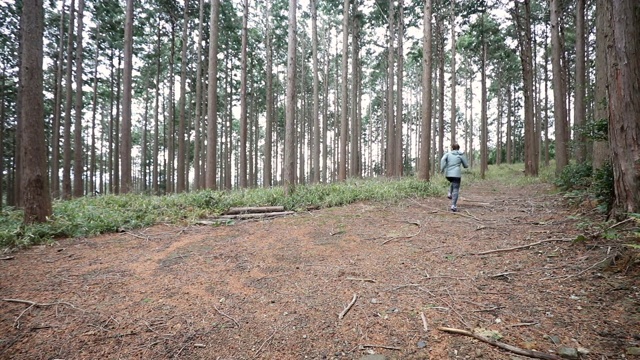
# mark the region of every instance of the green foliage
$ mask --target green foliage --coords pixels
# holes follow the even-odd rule
[[[432,183],[421,181],[412,176],[398,180],[351,180],[341,183],[302,186],[298,186],[291,196],[285,197],[282,188],[238,190],[229,192],[205,190],[196,192],[163,196],[152,196],[136,194],[96,196],[55,202],[53,206],[53,215],[50,221],[44,224],[24,225],[22,212],[15,210],[5,210],[0,218],[0,247],[23,247],[48,242],[58,238],[91,236],[103,233],[122,231],[148,226],[161,222],[174,223],[191,223],[204,217],[220,215],[231,207],[280,205],[289,210],[305,210],[311,207],[322,208],[345,205],[358,201],[398,201],[404,198],[440,195],[440,190]]]
[[[601,168],[596,170],[593,175],[592,185],[590,190],[598,202],[602,212],[608,212],[612,209],[615,199],[614,177],[613,170],[611,163],[607,161]]]
[[[564,191],[583,190],[587,189],[591,184],[593,171],[591,163],[587,162],[581,163],[573,163],[566,166],[555,180],[555,185]]]

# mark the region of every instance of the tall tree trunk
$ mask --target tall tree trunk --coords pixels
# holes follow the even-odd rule
[[[320,183],[320,121],[319,86],[318,52],[317,18],[317,0],[311,0],[310,2],[312,25],[312,50],[313,72],[313,110],[312,114],[313,124],[313,135],[312,158],[312,176],[311,183]]]
[[[123,111],[122,122],[122,141],[120,145],[121,163],[121,192],[125,194],[133,191],[132,182],[132,158],[131,154],[132,146],[132,93],[133,49],[133,17],[134,5],[133,0],[127,0],[127,4],[125,18],[124,55],[123,96],[122,113]]]
[[[403,170],[403,143],[402,139],[403,133],[403,87],[404,65],[403,47],[404,29],[404,19],[403,15],[404,11],[404,0],[399,0],[398,7],[398,20],[397,35],[398,41],[397,54],[397,87],[395,127],[395,143],[394,141],[395,148],[394,152],[395,156],[394,163],[395,167],[394,172],[395,176],[402,176]]]
[[[72,195],[71,172],[71,160],[72,156],[71,139],[71,118],[72,98],[73,91],[72,86],[72,64],[74,33],[75,9],[75,1],[71,0],[70,10],[70,16],[68,32],[67,47],[67,54],[65,82],[66,93],[65,94],[65,119],[63,137],[63,171],[62,194],[62,199],[69,199]]]
[[[450,119],[451,129],[451,140],[452,144],[457,143],[456,134],[457,111],[456,106],[456,85],[457,80],[456,73],[456,25],[455,4],[455,0],[451,0],[450,8],[451,26],[451,96],[451,115]]]
[[[98,70],[100,63],[100,21],[96,25],[95,33],[96,39],[96,48],[94,68],[94,72],[93,76],[94,78],[92,100],[92,114],[90,159],[89,194],[95,194],[96,190],[95,177],[96,179],[96,166],[97,168],[96,159],[96,124],[98,105]]]
[[[556,149],[556,173],[559,174],[568,163],[568,159],[566,139],[565,123],[566,105],[563,93],[561,59],[562,53],[560,41],[559,26],[559,0],[551,0],[551,15],[550,19],[551,27],[552,58],[553,78],[554,102],[554,111],[556,142],[555,151]]]
[[[531,8],[529,0],[523,0],[523,4],[516,4],[516,19],[518,24],[519,30],[520,57],[523,71],[524,97],[524,111],[525,119],[524,123],[525,137],[525,175],[530,176],[538,176],[538,159],[536,151],[538,141],[536,137],[534,113],[533,90],[534,92],[533,71],[532,38],[531,29]]]
[[[195,132],[194,137],[194,186],[195,190],[200,190],[203,186],[202,177],[204,165],[202,162],[202,143],[201,127],[203,123],[202,114],[202,43],[204,38],[203,34],[204,14],[204,0],[199,0],[199,7],[198,34],[197,52],[196,75],[196,88],[195,111],[195,121],[194,128]]]
[[[6,69],[4,63],[3,65],[2,74],[0,74],[0,210],[2,210],[3,202],[3,188],[2,184],[4,184],[3,173],[4,175],[4,152],[3,152],[5,120],[5,89]]]
[[[486,73],[487,51],[487,45],[483,31],[482,38],[481,81],[481,132],[480,151],[481,155],[480,164],[480,170],[481,178],[484,179],[488,166],[488,130],[487,107],[487,86]],[[483,13],[483,20],[485,15]]]
[[[115,160],[113,164],[113,170],[114,194],[120,194],[120,183],[121,175],[120,171],[121,167],[119,164],[122,160],[120,156],[121,152],[120,143],[120,135],[121,97],[122,85],[121,87],[122,77],[122,73],[121,69],[122,61],[122,53],[118,51],[118,59],[116,73],[117,71],[116,80],[116,98],[115,103],[116,107],[116,111],[114,119],[114,142],[113,146],[114,152],[113,156]]]
[[[342,41],[343,41],[342,54],[342,68],[341,85],[342,89],[340,131],[340,148],[339,146],[340,157],[338,171],[338,181],[345,181],[347,174],[347,148],[348,126],[348,95],[347,91],[348,87],[348,46],[349,24],[349,0],[344,0],[343,4]]]
[[[272,171],[273,145],[272,137],[273,133],[274,109],[273,78],[273,59],[271,39],[272,34],[271,25],[271,1],[267,0],[265,7],[265,28],[266,74],[266,108],[265,131],[264,154],[263,177],[263,186],[267,188],[271,187],[273,175]]]
[[[420,161],[418,177],[422,180],[429,181],[430,177],[430,150],[432,107],[432,32],[431,25],[432,11],[431,0],[425,0],[424,5],[423,32],[423,40],[422,77],[422,111],[421,134]]]
[[[188,24],[189,20],[188,12],[189,4],[189,0],[184,0],[183,28],[182,35],[181,60],[181,79],[180,83],[179,116],[179,122],[177,138],[178,146],[178,153],[176,175],[176,192],[181,193],[185,191],[186,187],[186,167],[185,163],[186,153],[186,142],[185,138],[186,128],[186,87],[187,65]]]
[[[83,185],[83,177],[84,173],[83,164],[83,157],[84,153],[83,149],[82,132],[83,89],[83,26],[84,4],[84,0],[78,0],[77,44],[76,49],[76,82],[75,105],[74,150],[74,163],[73,194],[74,197],[82,197],[84,192]]]
[[[595,122],[602,122],[608,126],[609,122],[609,111],[608,107],[609,101],[609,96],[608,92],[609,84],[608,72],[607,53],[610,49],[612,36],[608,21],[611,14],[611,4],[609,0],[596,0],[596,68],[595,111]],[[593,169],[601,169],[611,157],[608,140],[601,137],[594,141],[593,148]]]
[[[295,110],[296,102],[295,98],[296,86],[296,50],[297,6],[297,0],[289,0],[288,35],[287,77],[286,100],[285,139],[284,174],[284,191],[287,196],[293,193],[295,186],[295,148],[294,144],[295,118]]]
[[[512,87],[510,84],[507,88],[507,127],[506,134],[507,132],[506,147],[507,158],[506,160],[508,164],[513,164],[513,144],[512,137],[513,139],[512,115],[513,111],[512,100]]]
[[[545,99],[545,136],[544,163],[547,168],[550,163],[550,158],[549,147],[550,143],[549,136],[549,96],[548,92],[549,86],[549,69],[548,71],[549,63],[548,40],[549,37],[548,24],[549,23],[545,23],[544,50],[544,71],[545,75],[544,84],[545,89],[544,93]]]
[[[218,25],[220,0],[212,0],[211,4],[210,23],[209,55],[208,82],[208,112],[207,117],[208,121],[207,126],[207,151],[206,180],[206,188],[216,190],[217,162],[217,137],[218,139],[217,126],[218,115],[217,104],[218,100],[217,95],[217,90],[218,44],[219,38]]]
[[[22,10],[21,25],[20,83],[22,102],[25,106],[20,106],[21,135],[20,148],[21,158],[23,162],[20,187],[23,198],[21,202],[24,209],[24,223],[46,222],[51,215],[52,210],[47,173],[46,147],[44,127],[43,70],[43,4],[41,0],[24,1]]]
[[[395,27],[394,22],[395,14],[394,1],[389,1],[389,10],[388,21],[389,25],[388,56],[387,67],[388,71],[387,76],[387,131],[387,139],[386,172],[387,176],[395,176],[395,158],[396,160],[395,152],[396,148],[395,144],[396,140],[395,131],[394,106],[394,85],[395,81],[394,74],[394,59]]]
[[[108,158],[107,163],[108,185],[109,193],[114,193],[115,188],[114,173],[113,169],[115,155],[114,146],[115,121],[114,112],[114,85],[116,76],[115,75],[114,54],[115,50],[112,46],[111,49],[108,60],[110,70],[109,81],[110,88],[109,95],[109,120],[107,142],[107,156]]]
[[[439,64],[438,97],[438,141],[439,151],[437,156],[438,158],[442,157],[445,151],[444,144],[444,133],[445,129],[444,122],[444,109],[445,87],[445,56],[444,51],[445,37],[444,16],[438,16],[438,20],[436,25],[438,29],[438,60]]]
[[[157,31],[157,39],[156,50],[158,53],[156,60],[155,94],[154,117],[154,139],[153,154],[152,177],[153,194],[159,195],[159,137],[159,117],[160,109],[159,105],[160,93],[160,81],[161,63],[159,54],[161,49],[161,28],[158,24]]]
[[[176,25],[174,20],[172,18],[171,23],[170,52],[169,63],[169,93],[168,116],[168,125],[167,146],[166,191],[172,194],[175,190],[175,110],[175,94],[174,90],[175,76],[174,64],[175,58],[175,39]]]
[[[358,14],[359,10],[356,2],[354,2],[353,7],[352,32],[352,56],[351,69],[352,77],[351,100],[351,120],[349,173],[351,177],[361,177],[359,164],[361,153],[359,147],[359,140],[361,133],[359,129],[359,118],[358,114],[359,98],[359,79],[358,72],[359,60],[360,22]]]
[[[247,114],[247,51],[248,31],[247,26],[248,22],[249,8],[248,0],[244,0],[242,5],[243,9],[242,36],[241,61],[241,94],[240,98],[241,102],[240,107],[240,145],[239,156],[240,160],[239,183],[239,187],[243,189],[247,187],[247,127],[248,125]]]
[[[575,97],[574,108],[575,146],[575,156],[578,163],[586,162],[586,139],[584,135],[584,124],[586,123],[585,90],[586,77],[585,62],[585,0],[577,0],[576,5],[576,40],[575,44],[576,52],[575,75]]]
[[[613,49],[608,52],[610,69],[609,76],[610,83],[609,138],[612,155],[616,201],[616,208],[622,212],[633,213],[640,213],[640,145],[640,97],[637,92],[640,87],[640,3],[634,0],[612,0],[612,13],[610,26],[612,30]]]
[[[59,35],[58,54],[56,72],[56,78],[54,106],[54,115],[52,133],[52,141],[51,146],[52,150],[51,157],[51,194],[53,198],[59,197],[60,193],[59,162],[60,149],[60,128],[62,89],[62,73],[64,57],[64,37],[65,1],[63,0],[61,9]],[[0,181],[2,174],[2,169],[0,165]],[[2,198],[0,192],[0,204]],[[0,155],[0,162],[2,158]]]
[[[330,65],[329,56],[329,51],[325,51],[325,58],[324,85],[323,108],[322,131],[322,162],[321,171],[322,175],[321,178],[323,183],[327,183],[328,154],[328,141],[327,137],[328,127],[327,129],[328,122],[328,118],[329,104],[328,100],[329,96],[329,86],[330,74],[329,63]],[[327,49],[331,48],[330,47],[330,37],[327,37]]]

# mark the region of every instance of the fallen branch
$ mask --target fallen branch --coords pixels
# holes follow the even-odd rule
[[[472,253],[472,255],[484,255],[501,252],[506,252],[530,247],[548,242],[552,242],[557,241],[566,242],[573,241],[573,239],[561,238],[557,239],[547,239],[532,243],[520,246],[509,248],[491,250],[477,253]]]
[[[266,206],[264,207],[232,207],[224,214],[228,215],[239,214],[258,213],[281,212],[285,211],[283,206]]]
[[[361,345],[361,348],[380,348],[390,350],[396,350],[401,351],[402,349],[402,348],[391,346],[381,345],[369,344],[368,344]]]
[[[438,330],[451,333],[469,336],[492,345],[519,355],[542,359],[547,360],[562,360],[562,358],[556,355],[552,354],[545,353],[533,350],[529,350],[523,349],[504,343],[476,334],[466,330],[452,328],[442,327],[438,327]]]
[[[221,315],[233,321],[238,328],[240,328],[240,326],[238,322],[232,317],[222,312],[214,305],[213,304],[214,309]]]
[[[357,278],[347,277],[346,280],[355,281],[369,282],[373,283],[377,282],[373,279],[365,278]]]
[[[60,301],[52,303],[37,303],[32,301],[19,299],[2,299],[2,301],[9,302],[25,304],[30,305],[26,309],[21,312],[19,316],[15,319],[14,323],[14,327],[18,329],[20,325],[19,320],[27,311],[34,307],[42,307],[58,305],[65,305],[70,307],[74,309],[80,310],[84,312],[84,310],[79,309],[74,305],[67,302]]]
[[[283,216],[294,214],[294,211],[284,211],[280,212],[276,212],[254,213],[232,214],[226,215],[222,215],[216,218],[221,220],[240,219],[252,219],[263,218]]]
[[[339,319],[343,319],[344,317],[355,303],[357,299],[357,294],[354,294],[353,297],[352,301],[349,304],[338,316]]]
[[[381,243],[381,245],[384,245],[394,240],[399,239],[404,239],[404,238],[408,239],[416,236],[420,234],[422,229],[420,222],[408,221],[409,224],[415,225],[419,227],[419,228],[418,232],[415,233],[407,236],[403,236],[393,237],[388,239]]]
[[[426,318],[423,312],[420,313],[423,324],[423,329],[424,327],[425,332],[428,332],[428,326]]]
[[[12,256],[6,256],[8,257],[0,258],[0,260],[12,260],[16,257]]]

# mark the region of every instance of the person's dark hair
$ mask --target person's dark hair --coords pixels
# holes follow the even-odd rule
[[[458,150],[460,149],[460,145],[456,143],[454,143],[454,145],[453,143],[451,147],[452,149],[453,150]]]

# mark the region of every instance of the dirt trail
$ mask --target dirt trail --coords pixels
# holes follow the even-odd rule
[[[500,333],[503,342],[516,346],[551,353],[562,347],[589,350],[581,359],[620,359],[629,347],[640,346],[640,278],[637,264],[611,271],[602,268],[602,260],[614,257],[619,247],[614,243],[573,243],[559,239],[573,239],[578,233],[573,215],[545,185],[504,188],[497,183],[485,182],[468,187],[463,184],[459,213],[450,213],[447,198],[411,199],[398,204],[362,203],[259,222],[246,222],[224,227],[161,225],[133,232],[106,235],[87,239],[70,239],[18,252],[13,260],[0,262],[0,298],[25,300],[56,305],[39,306],[3,301],[0,310],[0,359],[359,359],[377,353],[389,359],[519,359],[515,355],[468,337],[437,331],[438,325],[466,329],[483,328]],[[532,247],[480,255],[476,253],[525,245],[546,240]],[[337,318],[356,294],[358,299],[342,320]],[[428,331],[424,331],[421,313],[427,321]]]

